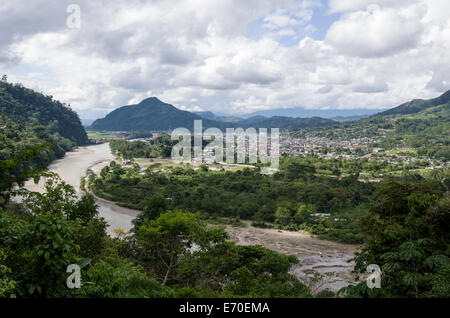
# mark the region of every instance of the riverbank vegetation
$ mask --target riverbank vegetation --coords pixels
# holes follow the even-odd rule
[[[361,243],[363,238],[353,225],[357,216],[364,214],[365,206],[375,189],[373,184],[358,181],[358,176],[354,175],[339,179],[316,175],[315,168],[301,161],[292,161],[282,165],[281,170],[273,176],[263,175],[256,169],[245,168],[237,171],[210,171],[206,168],[194,170],[190,165],[180,165],[171,169],[155,170],[150,167],[143,174],[138,164],[126,168],[114,162],[101,170],[100,177],[91,174],[88,178],[88,185],[95,195],[117,202],[120,205],[145,211],[151,208],[156,200],[163,202],[165,207],[171,210],[179,209],[188,212],[199,212],[204,219],[222,217],[237,219],[252,220],[258,223],[276,223],[280,228],[293,230],[304,229],[325,238],[332,238],[339,241],[351,243]]]
[[[223,227],[211,226],[205,223],[198,214],[175,210],[169,211],[155,204],[153,212],[147,211],[151,218],[146,217],[135,223],[132,233],[113,238],[106,234],[107,223],[98,216],[98,209],[92,196],[88,194],[80,198],[76,197],[75,190],[54,175],[47,175],[45,194],[31,192],[26,194],[22,204],[10,203],[6,210],[0,210],[0,297],[223,297],[310,297],[309,289],[289,273],[291,266],[299,261],[296,257],[281,255],[260,246],[237,246],[228,240],[228,236]],[[70,264],[77,264],[81,267],[82,285],[80,289],[68,289],[66,285],[66,267]]]
[[[365,282],[343,289],[340,294],[349,297],[450,297],[450,249],[449,225],[450,221],[449,174],[447,170],[436,170],[425,178],[419,175],[409,174],[387,178],[376,184],[359,182],[357,175],[338,179],[315,176],[314,168],[291,162],[273,176],[265,176],[249,169],[233,172],[194,170],[188,167],[175,169],[162,173],[137,174],[115,163],[104,169],[100,178],[91,173],[89,185],[96,194],[110,199],[118,198],[120,204],[144,210],[135,221],[135,227],[146,222],[157,219],[166,209],[186,212],[199,211],[201,218],[205,220],[225,217],[233,219],[254,219],[254,225],[260,226],[270,222],[280,228],[293,230],[304,229],[323,238],[339,241],[363,243],[362,250],[356,254],[355,273],[364,274],[368,264],[379,264],[383,272],[380,289],[369,289]]]
[[[177,141],[172,141],[169,135],[162,135],[162,136],[146,141],[129,141],[121,139],[122,140],[114,140],[110,142],[111,151],[115,156],[120,156],[124,159],[143,158],[147,158],[170,157],[171,155],[172,147],[179,142]]]

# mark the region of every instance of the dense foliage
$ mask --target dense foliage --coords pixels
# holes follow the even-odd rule
[[[450,297],[450,220],[449,175],[440,180],[425,180],[418,178],[385,182],[376,193],[375,200],[367,215],[360,219],[361,228],[366,236],[366,242],[361,252],[357,254],[355,271],[364,272],[367,264],[378,264],[383,271],[381,283],[381,289],[372,290],[367,288],[365,283],[347,289],[349,296],[366,297]]]
[[[449,198],[450,176],[447,168],[431,169],[425,177],[407,172],[393,177],[383,177],[380,183],[362,182],[359,175],[362,171],[379,176],[394,169],[389,162],[381,161],[333,159],[327,160],[313,156],[281,159],[279,171],[273,175],[261,175],[257,169],[247,168],[231,171],[210,169],[205,165],[164,165],[158,161],[143,169],[131,158],[168,156],[174,143],[166,135],[147,142],[118,140],[111,143],[113,153],[128,161],[126,166],[112,162],[102,169],[99,176],[90,171],[81,188],[122,205],[142,210],[135,220],[130,234],[117,231],[114,237],[107,235],[107,223],[99,214],[93,195],[87,194],[79,197],[76,191],[53,174],[39,171],[74,145],[86,142],[85,131],[78,127],[79,119],[69,108],[45,96],[22,87],[1,81],[0,89],[0,297],[299,297],[311,297],[311,291],[289,272],[299,261],[295,256],[281,255],[260,246],[238,246],[231,242],[224,228],[211,225],[226,217],[238,225],[240,219],[251,219],[254,226],[274,226],[289,230],[303,229],[326,239],[363,244],[356,256],[355,273],[364,273],[368,264],[379,264],[382,270],[382,289],[368,289],[365,282],[342,290],[347,297],[450,297],[450,202]],[[331,134],[387,135],[377,143],[387,149],[407,145],[426,155],[448,160],[449,112],[447,94],[429,103],[425,101],[415,101],[394,112],[353,123],[345,123],[335,126],[346,129],[322,128],[319,133]],[[15,184],[22,185],[27,178],[46,176],[45,193],[20,191],[23,197],[19,204],[9,201],[10,190]],[[69,289],[66,284],[68,264],[78,264],[81,268],[82,284],[80,289]],[[163,112],[169,106],[151,98],[137,108],[146,108],[150,115],[158,107]],[[335,296],[327,290],[318,296]],[[170,125],[169,120],[160,124]]]
[[[57,133],[62,137],[68,139],[74,144],[78,145],[87,143],[87,136],[82,126],[77,113],[72,110],[69,106],[58,101],[53,100],[52,96],[47,96],[27,88],[19,84],[12,84],[4,81],[0,81],[0,113],[22,126],[44,126],[49,133]]]
[[[7,211],[0,210],[0,297],[211,297],[241,297],[245,296],[260,297],[310,297],[309,291],[300,281],[289,273],[291,265],[298,262],[297,257],[281,255],[259,246],[239,247],[228,241],[228,236],[222,227],[212,227],[203,222],[197,214],[178,211],[162,211],[151,219],[145,218],[142,223],[136,226],[132,234],[111,239],[106,233],[106,222],[98,216],[97,208],[91,194],[77,199],[74,189],[55,176],[47,178],[45,193],[28,193],[23,203],[9,206]],[[69,264],[78,264],[81,268],[82,282],[80,289],[69,289],[65,283],[69,275],[65,270]]]
[[[90,186],[96,195],[115,201],[119,204],[144,211],[155,204],[154,198],[162,197],[169,209],[180,209],[184,211],[199,212],[206,218],[224,217],[250,219],[257,223],[274,222],[285,228],[294,229],[303,228],[321,236],[348,242],[361,242],[362,238],[354,229],[352,225],[357,215],[364,212],[363,208],[375,188],[372,184],[360,182],[357,175],[339,179],[317,175],[314,167],[310,165],[303,159],[284,159],[278,173],[272,176],[260,174],[258,170],[246,168],[238,171],[208,171],[204,169],[195,170],[189,165],[171,167],[165,174],[158,165],[150,166],[145,175],[140,174],[140,167],[124,168],[116,163],[102,169],[101,178],[90,177]],[[311,217],[311,214],[322,214],[331,214],[333,218]]]
[[[348,297],[450,297],[450,254],[449,203],[450,176],[448,170],[436,170],[426,179],[418,175],[406,174],[397,178],[387,178],[381,183],[374,185],[358,182],[356,175],[339,179],[317,177],[313,167],[300,164],[297,159],[291,161],[275,176],[265,176],[249,169],[235,172],[214,172],[203,169],[194,170],[189,166],[169,168],[165,174],[150,172],[145,176],[135,174],[140,169],[124,168],[116,164],[104,170],[101,179],[91,175],[91,187],[97,195],[112,199],[120,199],[119,203],[144,210],[135,222],[135,231],[145,224],[152,224],[156,231],[150,232],[156,245],[163,243],[161,250],[176,250],[176,247],[163,246],[171,242],[158,231],[170,228],[160,216],[163,211],[168,208],[190,211],[200,211],[202,216],[210,220],[222,217],[253,219],[256,226],[270,221],[282,228],[293,230],[304,229],[328,239],[350,242],[364,242],[363,248],[356,258],[356,272],[364,273],[368,264],[379,264],[383,270],[382,289],[368,289],[365,282],[345,290]],[[169,264],[176,263],[175,260],[165,260],[161,275]],[[186,237],[182,241],[190,245],[191,239]],[[220,255],[228,255],[228,246]],[[214,262],[215,254],[206,260]],[[186,277],[196,277],[190,271]],[[200,257],[195,264],[203,261]],[[158,250],[154,245],[151,250]]]
[[[142,158],[171,157],[172,147],[179,142],[177,141],[172,141],[169,135],[164,135],[157,138],[149,140],[148,142],[140,141],[127,141],[122,139],[118,140],[114,140],[110,142],[111,151],[114,155],[119,156],[125,159]]]

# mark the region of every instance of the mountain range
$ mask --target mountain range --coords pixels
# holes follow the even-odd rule
[[[325,110],[307,110],[300,108],[255,112],[249,117],[225,116],[215,114],[211,112],[190,112],[181,110],[154,97],[148,98],[138,104],[123,106],[111,112],[104,118],[95,120],[88,129],[98,131],[106,130],[113,131],[167,131],[181,126],[192,130],[194,120],[203,120],[203,128],[216,127],[220,129],[243,127],[268,128],[277,127],[281,129],[297,130],[303,128],[319,127],[331,125],[337,122],[353,121],[369,117],[380,116],[401,115],[418,113],[428,108],[440,105],[449,105],[450,97],[450,90],[441,96],[430,100],[414,100],[388,110],[373,115],[373,110],[361,110],[361,115],[346,116],[346,110],[327,110],[328,116],[335,115],[334,119],[330,119],[312,115],[323,112]],[[284,116],[290,114],[298,114],[302,110],[308,114],[308,118]],[[268,118],[266,114],[277,114]],[[351,112],[355,115],[355,109]]]
[[[300,117],[302,118],[319,117],[329,119],[333,119],[337,117],[345,118],[350,117],[356,118],[361,118],[367,116],[373,115],[381,111],[381,109],[308,109],[301,107],[296,107],[294,108],[282,108],[252,112],[253,113],[239,115],[239,117],[245,118],[249,118],[257,116],[271,117],[275,116],[292,117],[296,118]]]
[[[194,120],[202,120],[203,128],[216,127],[223,130],[227,128],[235,128],[239,127],[246,128],[250,127],[261,128],[269,128],[276,127],[282,129],[290,129],[294,130],[309,127],[314,127],[334,124],[333,120],[316,117],[310,118],[295,118],[278,116],[269,118],[262,116],[255,116],[247,119],[243,119],[236,117],[226,117],[218,116],[210,112],[206,112],[194,113],[178,109],[172,105],[163,102],[155,97],[151,97],[144,100],[138,104],[134,105],[123,106],[111,112],[104,118],[96,120],[88,129],[98,131],[166,131],[180,127],[182,127],[193,130]]]

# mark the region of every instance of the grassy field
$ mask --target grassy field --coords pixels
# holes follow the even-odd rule
[[[88,138],[91,139],[104,139],[108,140],[115,139],[120,139],[120,138],[109,132],[103,132],[91,131],[87,131]]]
[[[387,155],[395,155],[402,154],[417,155],[417,151],[416,149],[408,148],[402,148],[400,149],[394,149],[387,151],[386,152]]]
[[[141,168],[145,168],[149,166],[154,166],[154,169],[169,169],[173,167],[179,166],[183,167],[184,166],[190,166],[194,169],[198,169],[202,163],[198,162],[182,163],[175,162],[170,159],[165,159],[151,158],[153,159],[145,158],[135,158],[134,162],[138,163],[141,167]],[[228,164],[224,163],[222,164],[207,164],[208,168],[213,171],[218,171],[222,169],[222,168],[227,171],[233,171],[242,170],[246,168],[255,169],[255,167],[250,165]]]

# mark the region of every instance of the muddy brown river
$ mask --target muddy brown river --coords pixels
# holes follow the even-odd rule
[[[241,245],[261,245],[283,254],[296,255],[301,262],[292,268],[291,272],[308,285],[316,292],[327,288],[335,292],[355,281],[351,273],[354,264],[347,262],[353,257],[356,247],[352,245],[342,244],[318,239],[304,232],[291,232],[272,229],[262,229],[251,227],[248,221],[245,228],[235,227],[228,227],[227,230],[232,240]],[[98,173],[102,167],[115,158],[110,152],[109,143],[91,146],[81,147],[72,152],[67,153],[64,158],[53,162],[48,169],[56,173],[66,182],[71,185],[79,192],[80,179],[89,168]],[[109,223],[108,234],[113,235],[113,229],[120,228],[126,231],[130,231],[132,219],[140,212],[118,206],[112,202],[98,198],[95,198],[99,207],[99,214]],[[315,284],[307,274],[309,269],[321,274],[334,273]],[[32,191],[42,191],[44,182],[43,180],[37,185],[31,181],[26,183],[26,188]]]
[[[72,152],[68,152],[63,159],[55,160],[47,169],[56,173],[67,183],[73,186],[78,193],[82,192],[79,189],[81,177],[86,175],[86,170],[108,162],[115,158],[110,151],[109,144],[102,144],[84,147],[81,147]],[[114,228],[121,228],[128,232],[131,228],[131,220],[137,215],[138,211],[135,211],[114,205],[100,199],[96,199],[99,209],[99,214],[109,223],[108,233],[112,235]],[[43,191],[44,180],[41,180],[37,186],[33,181],[26,182],[26,188],[32,191]]]

